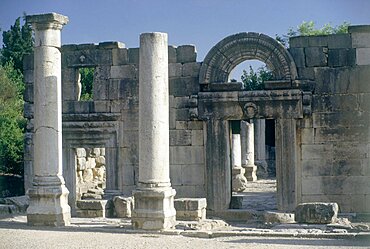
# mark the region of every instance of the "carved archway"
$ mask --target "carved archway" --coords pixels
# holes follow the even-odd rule
[[[230,73],[237,65],[246,60],[256,59],[264,62],[273,74],[275,80],[291,81],[297,79],[297,73],[296,66],[293,59],[285,47],[274,39],[266,35],[252,32],[245,32],[232,35],[225,38],[216,44],[207,54],[201,68],[199,80],[200,84],[221,83],[227,82]]]

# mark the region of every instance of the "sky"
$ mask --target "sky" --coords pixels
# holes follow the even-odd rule
[[[241,32],[259,32],[273,37],[277,34],[285,34],[290,27],[295,27],[304,21],[314,21],[319,28],[328,22],[335,26],[347,21],[353,25],[370,24],[370,0],[365,0],[0,0],[0,29],[8,30],[17,17],[22,16],[25,11],[28,15],[55,12],[68,16],[70,21],[62,30],[62,44],[98,43],[105,41],[120,41],[126,44],[126,47],[139,47],[139,33],[150,32],[167,32],[169,37],[169,44],[174,45],[195,44],[198,54],[197,61],[202,61],[210,49],[218,42],[229,35]]]

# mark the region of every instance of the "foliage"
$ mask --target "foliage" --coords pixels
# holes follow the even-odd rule
[[[88,100],[92,100],[93,98],[93,90],[92,92],[93,84],[94,72],[94,68],[80,68],[79,71],[81,77],[80,81],[82,86],[80,100],[86,101]]]
[[[3,32],[3,46],[1,50],[1,64],[4,65],[12,60],[14,63],[14,68],[23,73],[23,57],[26,55],[31,53],[33,49],[33,44],[32,31],[29,25],[25,24],[21,26],[20,21],[20,16],[10,28],[10,30]]]
[[[287,46],[290,37],[299,36],[313,36],[322,35],[339,34],[348,33],[348,28],[350,24],[351,23],[345,22],[341,24],[336,26],[333,26],[329,23],[325,24],[322,28],[317,28],[315,27],[315,23],[312,21],[303,21],[302,23],[295,28],[289,28],[287,34],[281,36],[277,35],[276,34],[276,39],[280,42],[285,46]]]
[[[262,90],[263,88],[263,83],[268,80],[271,80],[273,76],[271,72],[268,70],[266,66],[259,67],[256,72],[250,65],[248,73],[246,70],[243,70],[243,75],[242,73],[241,79],[244,85],[244,89],[248,91],[253,90]]]
[[[14,65],[11,61],[2,66],[0,64],[0,172],[4,173],[23,174],[23,150],[24,138],[23,134],[25,125],[25,120],[23,117],[23,106],[22,93],[24,89],[23,81],[23,77],[19,70],[14,69]]]

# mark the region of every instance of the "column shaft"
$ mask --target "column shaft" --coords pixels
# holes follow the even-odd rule
[[[159,230],[169,228],[174,226],[176,222],[176,211],[174,208],[174,198],[176,191],[171,188],[169,173],[169,119],[168,74],[168,53],[167,34],[163,33],[145,33],[140,35],[139,94],[139,180],[137,188],[134,192],[134,196],[135,206],[132,215],[132,223],[134,227],[138,229]]]
[[[252,121],[248,122],[249,121],[241,121],[241,138],[243,147],[242,148],[242,167],[245,168],[245,177],[246,177],[248,181],[256,181],[257,179],[256,173],[257,169],[254,162],[254,126]]]
[[[50,14],[27,16],[27,22],[30,23],[35,33],[34,64],[34,107],[35,111],[34,118],[34,167],[33,186],[29,189],[28,194],[30,198],[30,204],[27,210],[27,219],[29,225],[40,225],[59,226],[68,225],[70,220],[70,208],[68,205],[68,192],[62,174],[62,120],[61,116],[62,110],[61,87],[61,55],[59,49],[61,45],[60,36],[60,32],[63,26],[68,22],[68,18],[58,14],[52,13]]]

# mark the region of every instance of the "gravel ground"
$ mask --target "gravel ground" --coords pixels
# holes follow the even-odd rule
[[[242,236],[230,236],[215,238],[202,238],[188,237],[181,235],[168,235],[152,233],[143,233],[127,229],[127,227],[117,228],[116,224],[107,224],[107,221],[91,220],[86,221],[78,220],[70,227],[57,228],[39,227],[30,227],[25,224],[25,216],[12,218],[4,219],[0,219],[0,248],[28,248],[35,248],[39,249],[48,248],[109,248],[158,248],[162,249],[169,248],[173,249],[184,248],[215,248],[219,249],[224,248],[309,248],[370,248],[370,241],[363,239],[330,239],[308,238],[270,237]]]

